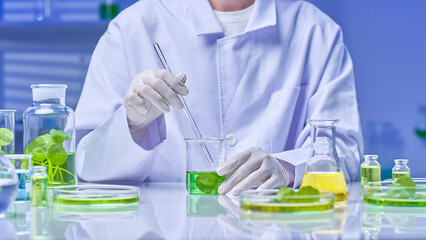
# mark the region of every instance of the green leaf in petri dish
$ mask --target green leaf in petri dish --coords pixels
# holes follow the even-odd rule
[[[67,153],[61,143],[54,143],[49,149],[47,154],[47,158],[49,159],[52,164],[57,165],[61,165],[65,163],[67,159]]]
[[[276,200],[279,202],[283,203],[288,202],[293,202],[291,201],[292,199],[288,197],[290,196],[294,196],[295,194],[294,190],[290,188],[285,187],[281,187],[276,195]]]
[[[63,143],[65,141],[70,140],[72,139],[70,135],[68,133],[61,130],[51,129],[50,132],[51,137],[52,137],[56,144],[57,143]]]
[[[13,139],[13,135],[12,131],[6,128],[0,128],[0,146],[5,146],[9,145],[12,141]]]
[[[318,190],[310,186],[307,186],[302,188],[297,192],[298,197],[299,196],[309,196],[309,197],[297,199],[297,202],[309,203],[312,202],[318,202],[320,198],[320,194]]]
[[[416,185],[412,179],[412,178],[408,176],[405,176],[398,178],[396,182],[393,184],[396,186],[404,187],[407,189],[403,189],[406,191],[411,195],[415,194],[416,190]]]
[[[6,154],[6,152],[1,150],[0,149],[0,153],[5,154]]]
[[[202,173],[197,177],[195,182],[197,187],[202,191],[206,193],[210,193],[211,192],[217,187],[218,183],[217,177],[212,173],[207,172],[203,172],[205,173]]]
[[[386,198],[397,199],[409,199],[411,195],[407,190],[403,189],[392,189],[387,191],[384,197]]]

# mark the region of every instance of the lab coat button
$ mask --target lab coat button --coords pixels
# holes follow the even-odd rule
[[[227,143],[229,146],[233,146],[237,144],[238,141],[235,135],[231,134],[229,134],[227,136],[226,135]]]

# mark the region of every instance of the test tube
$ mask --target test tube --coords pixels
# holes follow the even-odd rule
[[[31,189],[30,200],[31,206],[36,207],[47,206],[47,180],[46,167],[44,166],[33,166],[32,168],[31,183]]]

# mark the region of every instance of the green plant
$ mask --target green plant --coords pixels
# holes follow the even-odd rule
[[[12,141],[14,136],[13,135],[12,131],[6,128],[0,128],[0,149],[0,153],[6,154],[7,153],[1,150],[1,149],[3,146],[7,146],[11,144]]]
[[[320,198],[320,192],[316,189],[310,186],[306,186],[302,188],[296,193],[292,189],[285,187],[281,187],[276,196],[276,201],[283,203],[309,203],[318,202]],[[299,197],[292,197],[294,196],[301,196]]]
[[[67,160],[68,154],[63,146],[63,142],[67,141],[72,139],[70,135],[65,132],[60,130],[52,129],[48,134],[40,135],[34,140],[30,142],[27,149],[25,149],[25,153],[33,155],[32,160],[33,164],[37,165],[46,166],[48,169],[48,180],[53,182],[56,175],[57,175],[58,173],[63,183],[64,179],[63,174],[70,174],[73,178],[75,178],[74,174],[61,167]]]

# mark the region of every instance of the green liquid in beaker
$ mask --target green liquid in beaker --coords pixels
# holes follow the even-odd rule
[[[410,177],[410,172],[393,172],[392,175],[392,180],[396,181],[398,178],[403,177],[405,176]]]
[[[381,181],[381,170],[380,166],[361,166],[361,186],[369,182],[376,182]]]
[[[117,4],[101,4],[99,9],[100,19],[104,19],[102,20],[108,19],[112,19],[118,15],[119,9],[119,5]]]
[[[218,189],[220,185],[226,178],[226,176],[220,176],[215,172],[203,172],[191,171],[187,171],[186,178],[186,185],[187,189],[190,194],[218,194]]]

